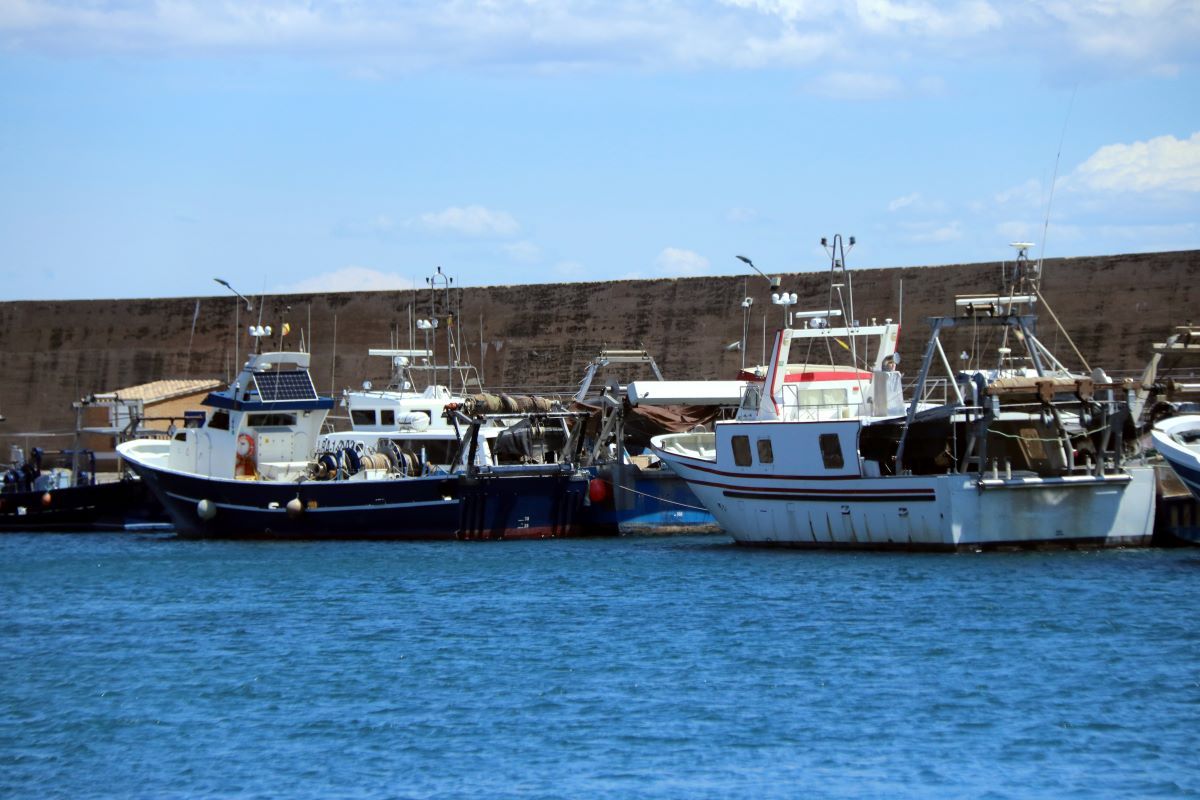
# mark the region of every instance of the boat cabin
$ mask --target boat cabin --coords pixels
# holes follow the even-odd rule
[[[298,352],[272,352],[252,355],[233,384],[225,390],[212,392],[204,399],[205,416],[175,433],[170,444],[169,468],[190,473],[201,472],[216,477],[254,480],[260,475],[301,472],[306,468],[328,411],[334,406],[331,398],[318,396],[309,373],[310,354]]]
[[[900,326],[887,319],[884,324],[856,325],[832,328],[820,317],[810,319],[805,327],[783,329],[777,332],[770,365],[742,373],[748,381],[738,412],[738,420],[818,421],[901,414],[905,409],[895,352]],[[835,349],[846,352],[853,364],[841,365],[834,363]]]

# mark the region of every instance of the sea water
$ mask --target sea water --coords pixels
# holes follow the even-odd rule
[[[720,536],[504,543],[230,543],[123,534],[0,536],[0,797],[202,797],[374,798],[1171,797],[1200,794],[1200,620],[1200,549],[949,555],[812,553],[742,549]]]

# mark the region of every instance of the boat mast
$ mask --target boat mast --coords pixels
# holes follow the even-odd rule
[[[831,259],[830,276],[830,286],[826,312],[832,312],[834,291],[838,294],[839,307],[849,329],[858,328],[854,315],[852,282],[846,266],[846,250],[841,234],[835,234],[831,245],[824,236],[821,240],[821,245],[825,248]],[[856,338],[853,334],[848,337],[852,364],[857,368],[859,364],[856,351]],[[847,290],[849,300],[848,309],[842,294],[843,285]],[[855,236],[849,236],[849,245],[851,250],[856,243]],[[832,353],[830,353],[830,362],[832,363]]]

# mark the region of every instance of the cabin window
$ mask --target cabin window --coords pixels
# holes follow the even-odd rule
[[[219,410],[214,412],[208,423],[207,427],[219,430],[229,430],[230,420],[228,412],[224,410]]]
[[[844,460],[839,437],[836,433],[828,433],[819,435],[819,441],[824,467],[827,469],[841,469],[844,465]]]
[[[758,459],[761,464],[769,464],[773,463],[773,453],[772,444],[770,439],[758,439],[756,443],[757,447]]]
[[[366,410],[358,409],[351,409],[351,420],[354,425],[373,425],[377,424],[375,410],[373,409]]]
[[[750,446],[748,436],[740,435],[732,437],[731,441],[734,459],[735,464],[739,466],[750,466],[752,462]]]
[[[848,404],[846,389],[794,389],[787,387],[795,400],[795,405],[802,407],[838,407]]]
[[[380,425],[395,428],[395,411],[392,409],[383,409],[379,411],[380,417]]]
[[[296,418],[294,414],[276,413],[269,413],[265,414],[250,414],[248,417],[248,426],[253,427],[292,426],[296,425]]]

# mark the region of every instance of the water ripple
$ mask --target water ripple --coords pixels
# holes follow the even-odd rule
[[[718,536],[462,546],[453,544],[185,542],[162,536],[0,537],[0,796],[45,797],[649,797],[1194,797],[1200,790],[1191,744],[1200,726],[1200,629],[1191,605],[1200,576],[1197,551],[1132,551],[945,556],[740,550]]]

